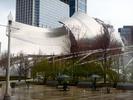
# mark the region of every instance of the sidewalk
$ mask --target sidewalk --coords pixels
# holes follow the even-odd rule
[[[133,99],[133,91],[123,91],[112,89],[111,88],[111,92],[112,93],[108,94],[102,91],[104,90],[102,89],[98,91],[92,91],[92,90],[88,88],[84,88],[70,87],[70,90],[68,91],[61,91],[57,89],[55,88],[57,87],[50,87],[42,85],[31,85],[30,88],[28,88],[25,86],[23,86],[17,87],[11,90],[11,100],[45,100],[43,99],[48,100],[133,100],[132,97]],[[0,97],[1,97],[0,100],[2,100],[2,94]]]
[[[3,97],[5,92],[5,87],[6,87],[6,81],[0,81],[0,84],[2,84],[2,87],[0,88],[0,100],[3,100]],[[20,82],[18,80],[10,80],[10,83],[14,82],[18,84],[22,84],[26,86],[25,80],[22,80]],[[11,96],[11,100],[16,100],[14,99],[14,96]],[[10,92],[14,92],[12,91],[13,89],[11,89],[11,86],[9,90]],[[32,79],[27,79],[26,81],[32,81]],[[14,91],[15,92],[15,91]]]

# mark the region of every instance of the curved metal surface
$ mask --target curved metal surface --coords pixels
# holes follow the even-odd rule
[[[75,52],[89,50],[109,48],[116,47],[120,47],[124,46],[124,45],[119,34],[120,33],[114,32],[113,26],[106,24],[98,19],[95,19],[85,14],[81,13],[76,13],[70,18],[66,19],[63,21],[59,21],[59,22],[64,25],[61,27],[52,29],[40,28],[16,22],[13,22],[12,27],[18,28],[19,30],[12,29],[11,34],[12,39],[11,44],[11,49],[12,53],[16,53],[14,54],[21,52],[28,54],[37,54],[40,52],[43,54],[57,54]]]
[[[75,13],[71,18],[67,19],[66,20],[62,22],[64,26],[68,28],[70,30],[69,35],[70,35],[71,45],[76,47],[76,51],[74,48],[73,50],[71,49],[72,52],[79,51],[81,51],[93,49],[107,48],[120,47],[124,46],[124,45],[118,32],[114,32],[113,26],[106,24],[102,21],[98,19],[93,18],[83,13]],[[72,39],[77,41],[72,41],[71,38],[72,34],[74,38],[75,39]]]

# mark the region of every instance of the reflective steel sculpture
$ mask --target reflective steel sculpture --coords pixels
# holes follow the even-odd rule
[[[40,28],[23,24],[22,23],[14,22],[12,27],[15,27],[19,29],[19,30],[12,29],[12,38],[11,47],[12,53],[17,53],[22,52],[28,54],[37,54],[39,50],[40,52],[44,54],[57,54],[75,52],[90,50],[101,49],[107,48],[120,47],[124,46],[120,36],[119,33],[115,32],[112,25],[106,24],[102,21],[98,19],[94,18],[82,13],[75,13],[71,18],[65,19],[64,21],[60,21],[58,22],[62,24],[62,27],[52,29],[44,28]]]
[[[93,49],[100,49],[111,48],[120,47],[124,46],[124,45],[118,32],[115,32],[112,25],[106,24],[102,21],[98,19],[94,18],[92,18],[89,16],[85,14],[81,13],[77,13],[70,18],[62,22],[62,23],[67,30],[68,28],[69,34],[68,32],[71,42],[71,52],[82,51]]]

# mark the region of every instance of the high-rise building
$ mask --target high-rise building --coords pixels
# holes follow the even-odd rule
[[[61,1],[68,4],[69,2],[69,0],[59,0]]]
[[[119,31],[121,36],[123,40],[126,45],[132,45],[133,43],[133,26],[123,26],[123,28],[119,28],[118,31]]]
[[[87,0],[67,0],[69,1],[70,11],[70,16],[71,16],[76,12],[80,12],[87,13]]]
[[[65,3],[69,4],[70,10],[70,14],[68,15],[72,16],[75,12],[80,12],[87,13],[87,0],[59,0]]]
[[[59,20],[64,17],[69,17],[69,5],[67,4],[67,0],[63,0],[63,2],[62,2],[59,0],[16,0],[16,21],[27,24],[36,26],[41,27],[52,27],[52,28],[60,26],[60,23],[58,23]]]

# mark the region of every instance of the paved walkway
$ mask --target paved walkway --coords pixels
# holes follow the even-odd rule
[[[25,87],[27,86],[16,87],[16,88],[11,90],[11,100],[133,100],[133,91],[123,91],[112,89],[111,88],[111,92],[110,94],[106,94],[105,91],[105,89],[101,89],[98,91],[93,91],[89,89],[86,89],[74,87],[70,87],[70,90],[69,91],[65,91],[59,90],[54,87],[49,87],[41,85],[33,85],[31,86],[30,87],[30,88]],[[2,91],[3,87],[2,89],[1,87],[0,92],[1,90],[0,95],[0,96],[2,100],[3,93],[3,89]]]

